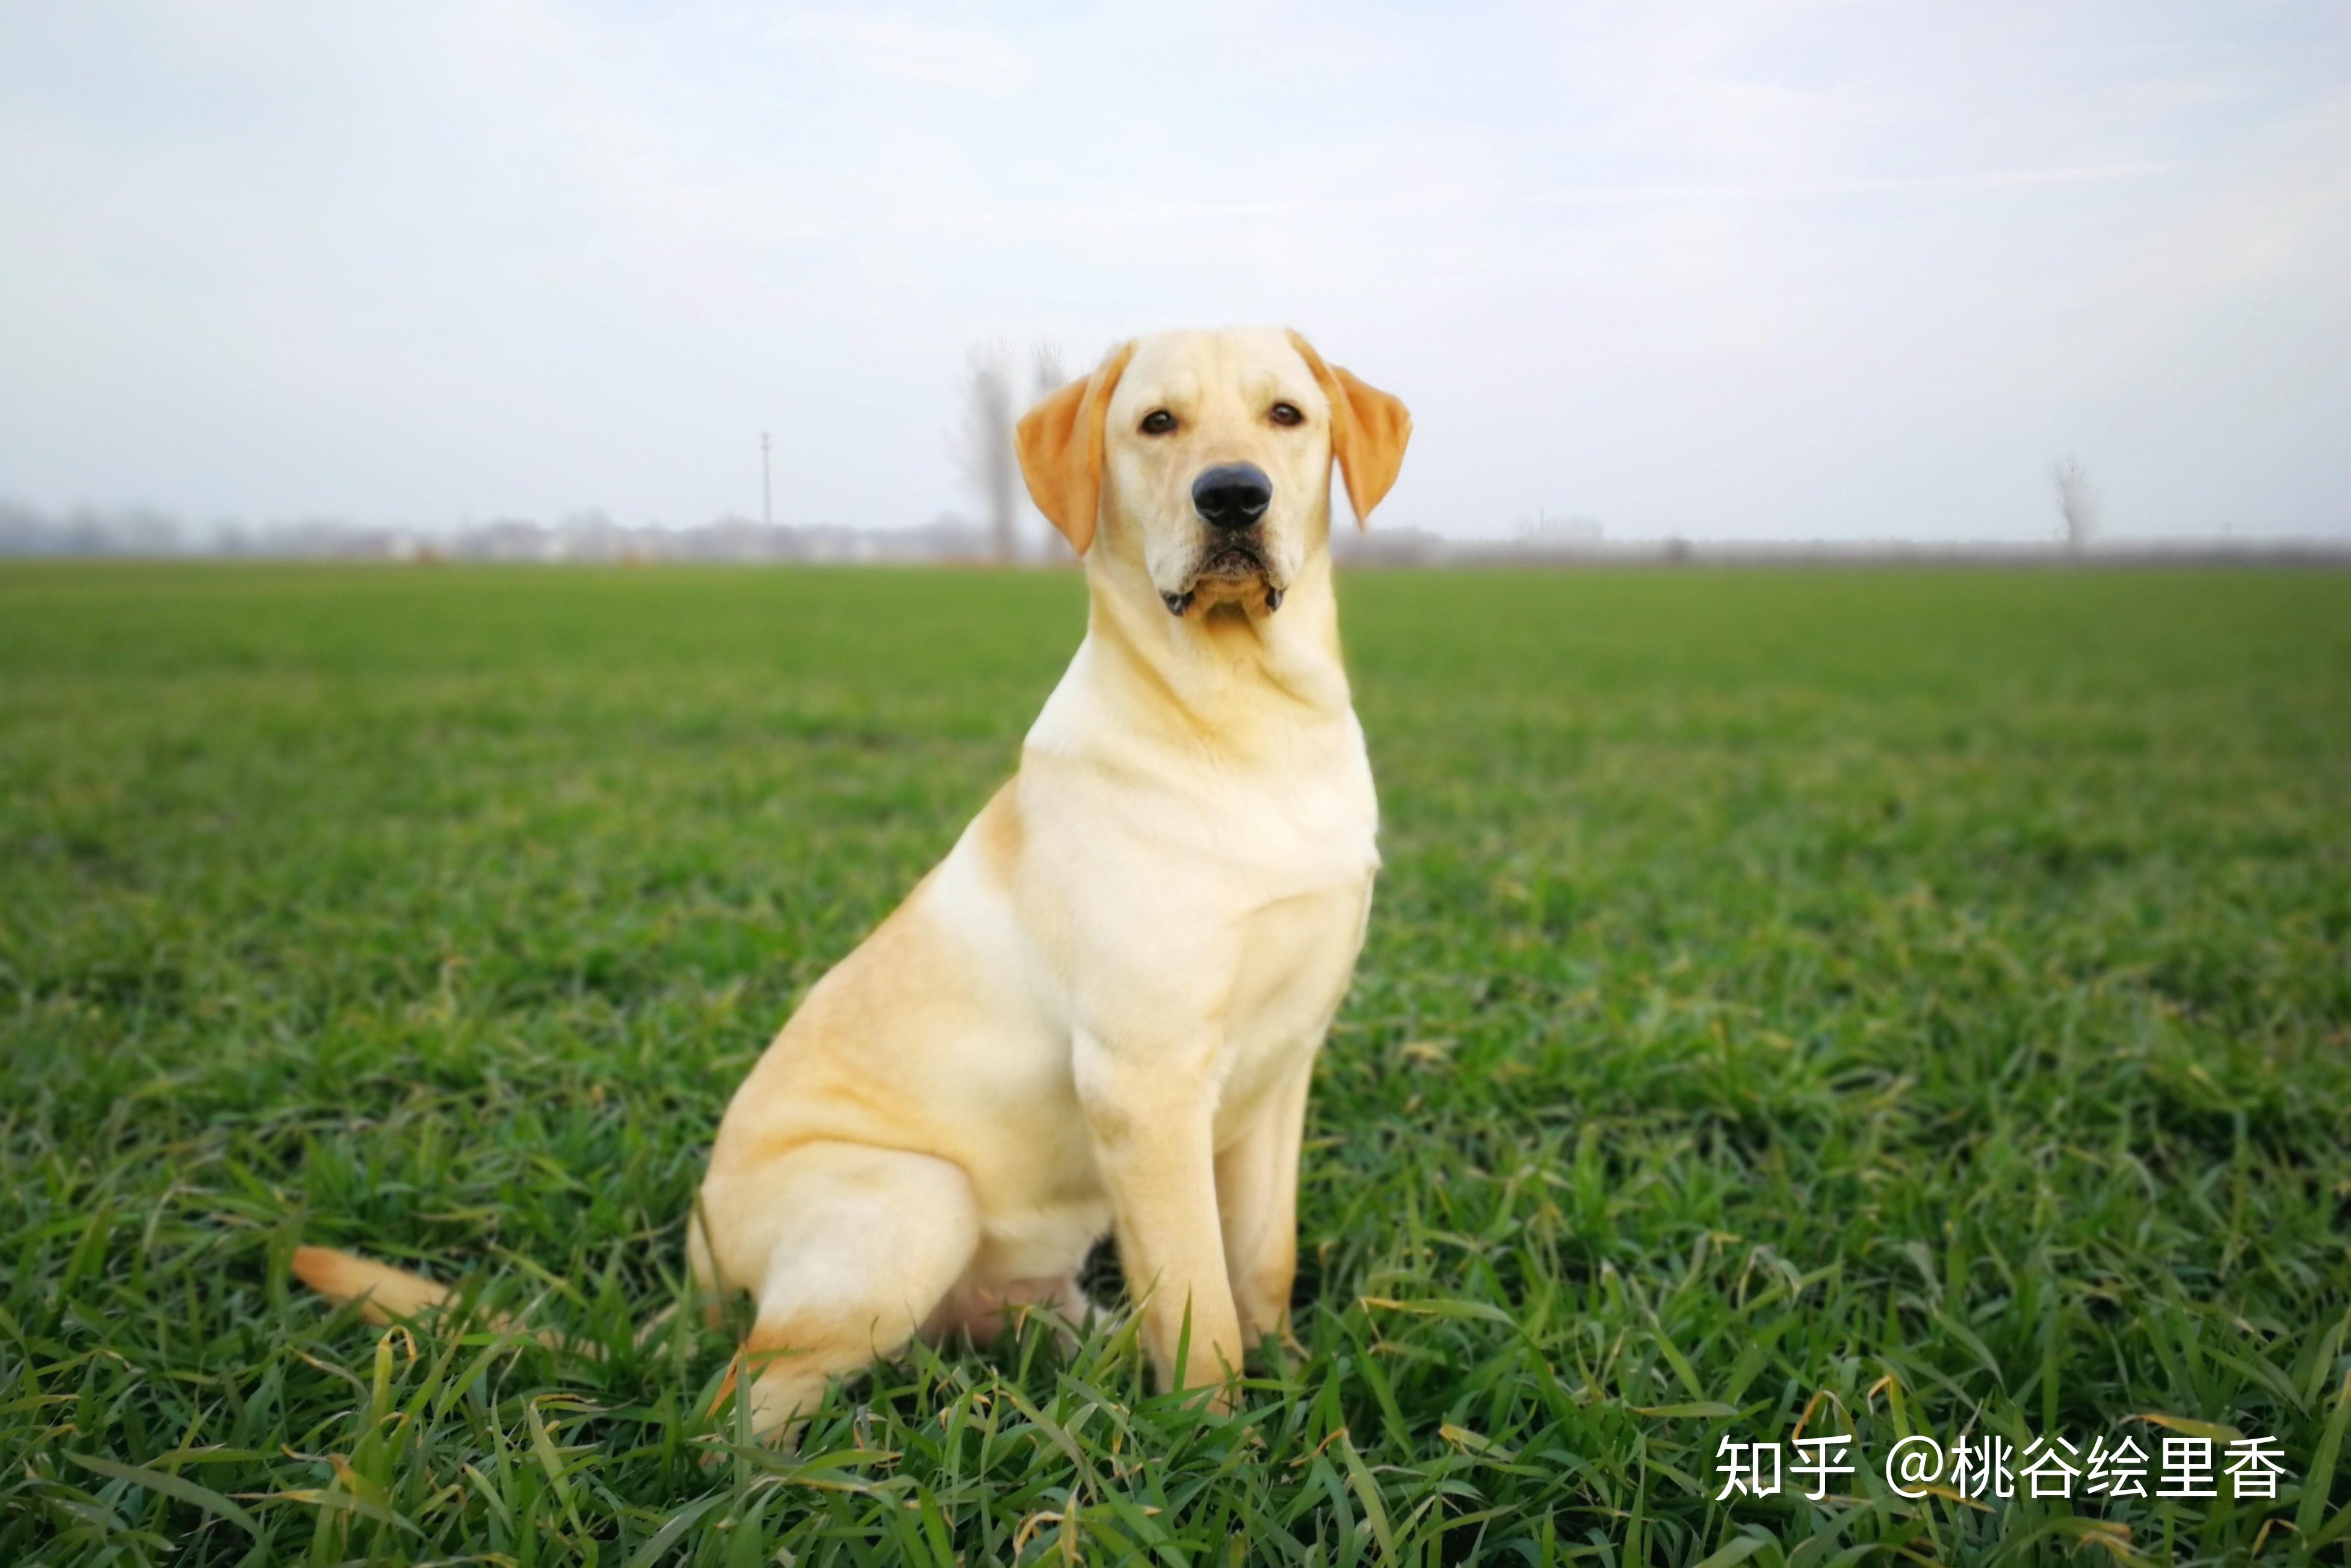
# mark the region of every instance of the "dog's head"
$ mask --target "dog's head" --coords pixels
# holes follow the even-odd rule
[[[1020,420],[1018,453],[1031,497],[1080,553],[1107,549],[1140,565],[1170,612],[1182,617],[1229,601],[1270,613],[1311,558],[1328,547],[1331,464],[1337,459],[1358,520],[1365,518],[1394,484],[1409,434],[1410,418],[1400,401],[1324,362],[1302,337],[1273,329],[1159,333],[1120,346],[1092,374],[1053,393]]]

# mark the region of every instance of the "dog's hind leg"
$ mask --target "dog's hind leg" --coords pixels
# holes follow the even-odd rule
[[[920,1332],[925,1339],[943,1343],[962,1335],[976,1346],[986,1347],[1008,1330],[1016,1329],[1029,1309],[1040,1309],[1050,1316],[1056,1336],[1066,1352],[1074,1352],[1080,1343],[1078,1333],[1095,1309],[1073,1273],[1008,1280],[983,1280],[968,1273],[934,1312]]]
[[[686,1246],[689,1270],[696,1293],[705,1327],[716,1331],[723,1323],[729,1286],[718,1276],[698,1207],[688,1218]]]
[[[801,1145],[766,1165],[726,1176],[724,1207],[759,1231],[767,1262],[756,1291],[756,1315],[737,1367],[749,1375],[750,1427],[760,1437],[787,1442],[792,1423],[820,1402],[828,1379],[899,1352],[956,1285],[979,1248],[980,1228],[977,1203],[965,1173],[952,1163],[924,1155],[837,1143]]]

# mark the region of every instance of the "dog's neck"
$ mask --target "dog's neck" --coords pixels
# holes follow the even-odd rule
[[[1338,641],[1336,601],[1327,549],[1311,549],[1277,612],[1266,612],[1259,602],[1229,602],[1170,615],[1141,559],[1110,549],[1089,552],[1087,567],[1091,601],[1087,643],[1081,663],[1088,678],[1115,687],[1120,707],[1152,712],[1155,727],[1184,734],[1189,741],[1244,761],[1269,752],[1293,753],[1298,741],[1324,730],[1353,730],[1352,699]]]

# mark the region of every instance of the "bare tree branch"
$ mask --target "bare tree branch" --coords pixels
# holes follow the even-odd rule
[[[2070,455],[2053,464],[2050,473],[2064,526],[2065,542],[2069,549],[2079,549],[2086,546],[2097,523],[2097,502],[2083,467],[2077,459]]]
[[[1013,439],[1014,424],[1018,416],[1008,347],[999,341],[974,347],[968,357],[964,384],[965,414],[959,455],[966,476],[984,506],[996,559],[1006,565],[1014,561],[1019,554],[1018,522],[1019,478]]]

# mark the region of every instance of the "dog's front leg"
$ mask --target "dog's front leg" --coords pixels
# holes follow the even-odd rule
[[[1313,1065],[1313,1053],[1306,1051],[1270,1096],[1254,1121],[1216,1160],[1216,1179],[1228,1270],[1246,1343],[1253,1347],[1268,1337],[1291,1343],[1290,1315],[1297,1255],[1297,1191],[1304,1119]]]
[[[1143,1303],[1142,1338],[1164,1389],[1178,1390],[1221,1381],[1242,1364],[1241,1331],[1227,1269],[1217,1204],[1213,1145],[1214,1084],[1209,1075],[1213,1044],[1176,1051],[1114,1050],[1081,1034],[1076,1051],[1077,1083],[1097,1163],[1113,1204],[1121,1262],[1130,1295]],[[1230,1407],[1221,1390],[1212,1403],[1219,1409]]]

